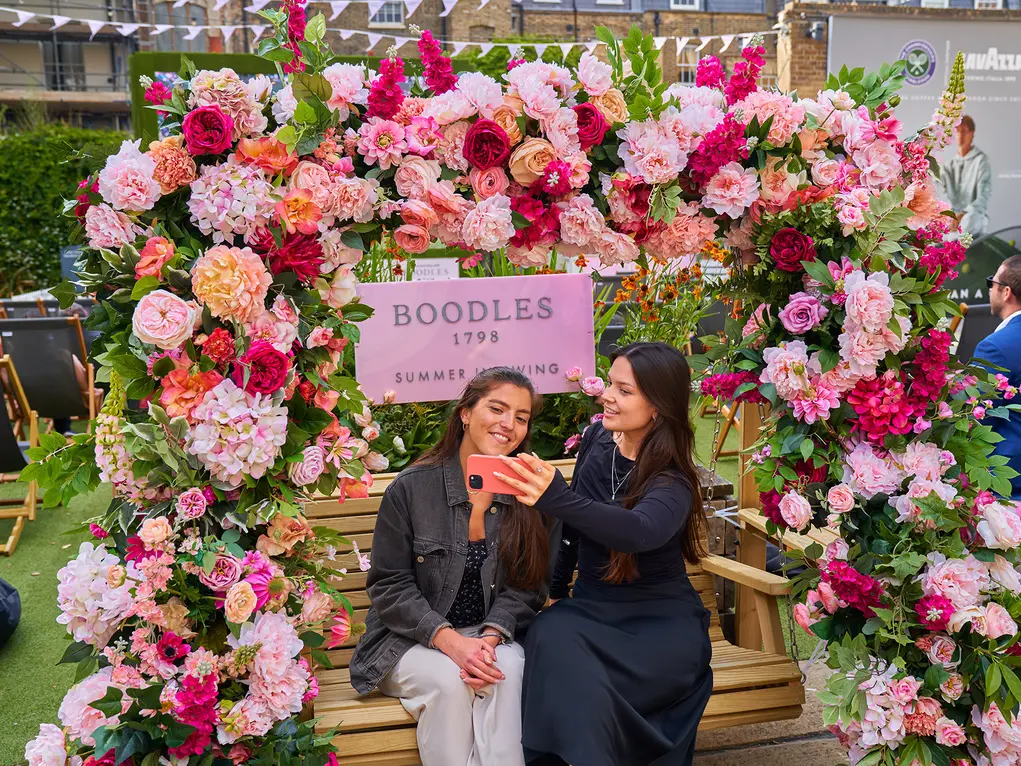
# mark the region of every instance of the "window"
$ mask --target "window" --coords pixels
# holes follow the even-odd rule
[[[388,0],[369,20],[369,25],[373,27],[404,27],[404,11],[405,7],[402,0]]]
[[[696,81],[697,64],[682,63],[678,65],[677,79],[677,83],[684,85],[695,85]]]
[[[1001,10],[1003,7],[1003,0],[975,0],[975,8],[981,10]]]
[[[205,6],[190,3],[174,9],[172,2],[161,1],[154,3],[154,24],[170,24],[178,27],[153,37],[157,51],[204,52],[208,51],[206,30],[202,30],[191,40],[186,39],[188,25],[204,25],[208,24]]]
[[[928,8],[949,8],[949,0],[921,0],[921,6]]]
[[[700,0],[670,0],[670,8],[673,10],[699,10],[700,4]]]
[[[63,91],[81,91],[86,90],[84,54],[84,46],[77,42],[55,42],[48,40],[42,42],[46,85],[48,90]]]

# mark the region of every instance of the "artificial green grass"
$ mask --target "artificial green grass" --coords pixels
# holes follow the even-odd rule
[[[66,629],[55,621],[59,613],[56,604],[57,572],[76,552],[82,537],[62,534],[87,518],[98,515],[110,501],[109,489],[105,486],[94,494],[74,500],[70,509],[39,510],[36,521],[27,523],[14,556],[0,558],[0,576],[18,588],[22,603],[21,624],[9,643],[0,650],[0,766],[18,766],[24,764],[24,744],[36,735],[40,722],[56,722],[57,709],[74,676],[74,665],[56,665],[68,643]],[[715,417],[711,415],[695,421],[697,459],[709,468]],[[722,458],[716,467],[719,475],[736,485],[738,478],[738,458]],[[808,656],[817,641],[795,626],[801,659]],[[22,485],[0,484],[0,496],[9,497],[24,491]],[[726,442],[727,449],[738,448],[737,431],[732,430]],[[0,521],[0,536],[6,539],[12,521]]]
[[[82,536],[63,534],[84,519],[98,514],[109,502],[109,491],[105,487],[92,495],[76,499],[69,509],[38,509],[36,521],[27,522],[16,550],[11,557],[0,556],[0,576],[18,589],[22,606],[21,622],[13,637],[0,651],[0,766],[13,766],[24,763],[24,745],[36,735],[40,722],[57,722],[56,715],[60,702],[72,682],[75,665],[56,665],[67,645],[66,629],[55,621],[59,613],[56,602],[57,586],[56,572],[76,553]],[[5,497],[24,495],[24,485],[2,484],[0,494]],[[7,539],[13,521],[0,521],[0,537]]]

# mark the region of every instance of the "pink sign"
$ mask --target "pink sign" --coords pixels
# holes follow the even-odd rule
[[[542,393],[577,391],[577,384],[566,381],[565,372],[579,366],[587,376],[595,373],[592,278],[584,273],[421,282],[367,283],[358,285],[361,300],[376,310],[373,316],[360,324],[360,340],[355,351],[357,379],[367,396],[380,403],[386,391],[395,391],[397,403],[455,400],[478,371],[495,366],[512,366],[527,375]]]

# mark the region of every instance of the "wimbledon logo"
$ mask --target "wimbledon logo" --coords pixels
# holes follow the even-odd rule
[[[913,85],[921,85],[929,81],[935,72],[936,64],[936,55],[934,49],[926,40],[912,40],[903,47],[900,53],[900,59],[906,61],[906,83]]]

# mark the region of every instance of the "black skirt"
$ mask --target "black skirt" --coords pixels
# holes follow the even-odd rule
[[[527,764],[566,763],[576,766],[685,766],[692,763],[697,728],[712,691],[711,644],[708,634],[709,614],[688,580],[684,578],[671,581],[619,586],[576,583],[574,597],[562,600],[538,616],[525,641],[526,659],[523,686],[523,745]]]

